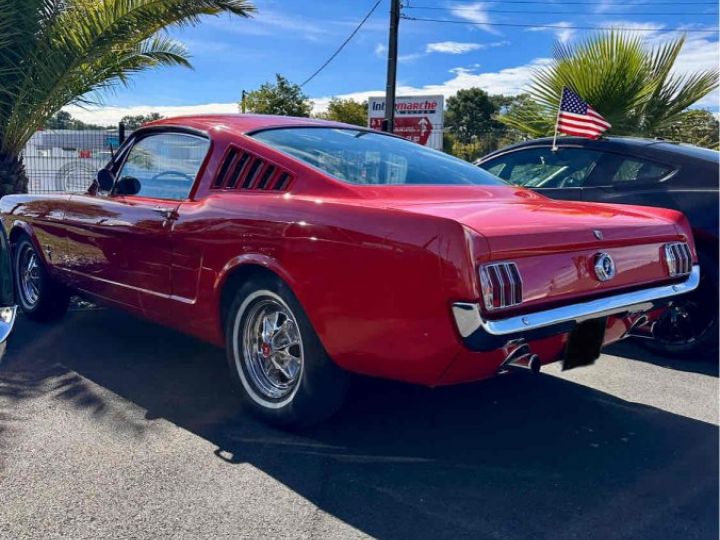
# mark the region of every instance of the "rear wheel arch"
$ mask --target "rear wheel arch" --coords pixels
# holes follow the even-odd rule
[[[9,241],[13,245],[17,244],[22,237],[28,237],[36,243],[33,239],[34,237],[31,227],[27,224],[23,222],[17,222],[13,224],[13,225],[8,236]]]
[[[228,270],[224,275],[219,287],[219,299],[220,321],[224,328],[226,318],[230,307],[234,299],[235,293],[246,283],[254,278],[265,277],[277,279],[286,283],[279,274],[270,269],[266,266],[261,264],[247,262],[249,263],[239,264]]]
[[[12,251],[14,251],[18,243],[24,238],[28,238],[35,248],[42,262],[47,265],[48,263],[45,252],[40,245],[32,227],[29,223],[22,221],[17,221],[12,226],[8,236],[8,240]]]
[[[267,257],[244,256],[228,263],[221,274],[216,287],[220,320],[224,334],[225,322],[228,311],[237,291],[247,282],[256,278],[266,277],[278,280],[286,286],[297,297],[289,275],[280,268],[276,261]]]

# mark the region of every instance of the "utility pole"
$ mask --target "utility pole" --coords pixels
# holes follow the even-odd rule
[[[392,133],[394,130],[395,106],[396,96],[396,83],[398,48],[398,40],[401,0],[391,0],[390,22],[388,52],[388,59],[387,80],[385,106],[385,118],[383,122],[383,131]]]
[[[241,111],[243,114],[246,113],[246,94],[247,94],[245,90],[242,90],[241,99]]]

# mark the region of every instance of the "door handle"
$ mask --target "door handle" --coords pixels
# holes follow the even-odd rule
[[[160,207],[154,207],[153,211],[161,215],[167,221],[171,221],[177,219],[179,216],[175,209],[171,209]]]

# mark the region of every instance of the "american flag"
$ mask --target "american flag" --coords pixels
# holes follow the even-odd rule
[[[612,126],[598,113],[594,110],[574,92],[567,88],[563,88],[562,96],[557,123],[557,130],[565,134],[579,136],[594,139],[598,138],[601,134]]]

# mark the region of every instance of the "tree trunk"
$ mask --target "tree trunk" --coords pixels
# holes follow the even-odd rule
[[[0,197],[8,194],[19,193],[27,193],[29,181],[26,172],[23,161],[21,156],[14,155],[0,152]]]

